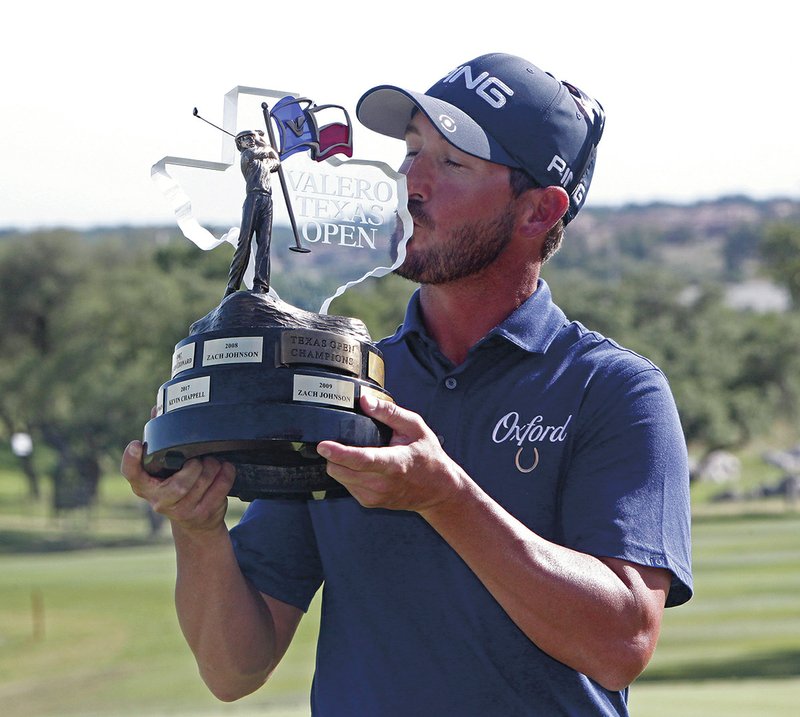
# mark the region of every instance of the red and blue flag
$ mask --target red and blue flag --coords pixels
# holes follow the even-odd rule
[[[285,96],[273,108],[270,113],[279,130],[279,158],[283,160],[295,153],[309,151],[312,159],[320,162],[336,154],[343,154],[348,157],[352,157],[352,130],[349,116],[344,107],[332,104],[317,106],[310,99]],[[342,113],[344,122],[335,121],[325,124],[321,123],[323,111],[327,116],[338,111]]]

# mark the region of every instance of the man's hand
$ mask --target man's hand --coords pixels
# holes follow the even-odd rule
[[[227,496],[235,477],[235,468],[230,463],[221,463],[213,457],[188,460],[180,470],[165,480],[161,480],[149,475],[142,467],[142,443],[133,440],[127,447],[122,457],[121,472],[128,481],[134,493],[148,502],[155,511],[166,516],[176,525],[187,530],[214,530],[223,523],[227,507]]]
[[[437,438],[421,417],[392,403],[364,395],[360,405],[365,414],[385,424],[394,431],[389,447],[350,447],[331,441],[320,442],[317,452],[328,461],[328,474],[344,485],[360,504],[366,507],[380,507],[400,510],[423,511],[447,499],[455,493],[462,481],[469,480],[461,468],[444,452]]]

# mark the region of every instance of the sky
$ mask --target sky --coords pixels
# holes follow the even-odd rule
[[[499,51],[519,55],[600,100],[608,117],[587,205],[604,206],[657,201],[685,203],[727,195],[800,198],[800,94],[796,90],[798,8],[784,0],[762,0],[757,3],[674,0],[670,3],[582,0],[474,3],[468,1],[340,2],[258,3],[229,0],[221,4],[163,0],[118,4],[82,0],[41,2],[15,3],[3,11],[4,40],[0,47],[0,228],[96,227],[123,224],[146,225],[174,223],[172,209],[150,179],[150,167],[166,154],[220,161],[221,135],[192,116],[194,106],[211,121],[222,124],[223,96],[236,85],[297,92],[318,102],[345,105],[354,117],[355,104],[365,89],[385,83],[423,91],[455,67],[485,52]],[[399,165],[404,153],[402,144],[356,125],[354,157]]]

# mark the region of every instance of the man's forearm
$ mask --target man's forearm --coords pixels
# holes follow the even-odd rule
[[[265,602],[244,577],[238,567],[227,530],[224,526],[208,531],[191,531],[172,524],[177,558],[176,607],[182,631],[197,660],[201,675],[211,691],[221,700],[230,701],[250,693],[262,685],[280,658],[276,646],[274,622]]]
[[[224,519],[228,503],[228,495],[235,478],[233,464],[221,462],[210,456],[187,461],[181,469],[165,480],[152,478],[142,467],[143,446],[140,441],[132,441],[123,454],[120,470],[130,484],[134,493],[148,502],[154,511],[168,517],[171,522],[177,558],[176,607],[181,628],[196,658],[203,680],[219,699],[230,701],[247,694],[261,686],[287,649],[302,614],[300,609],[258,593],[245,578],[239,569]]]
[[[669,587],[667,571],[635,568],[619,560],[602,560],[549,542],[532,532],[496,503],[465,475],[465,483],[455,499],[422,512],[423,516],[465,561],[521,630],[541,649],[556,659],[591,677],[607,688],[617,690],[627,686],[644,667],[652,654],[659,631],[663,600],[660,589]]]

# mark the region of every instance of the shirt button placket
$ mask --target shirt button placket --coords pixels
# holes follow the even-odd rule
[[[447,447],[448,454],[456,460],[458,459],[457,448],[459,444],[459,436],[462,426],[462,411],[465,391],[462,386],[463,382],[453,376],[442,376],[438,378],[436,392],[437,396],[433,398],[428,415],[428,424],[434,431],[438,440],[443,447]]]
[[[449,391],[454,391],[458,386],[458,380],[452,376],[448,376],[444,381],[444,387]],[[439,440],[439,444],[443,447],[445,441],[444,437],[441,433],[436,436]],[[452,419],[452,415],[447,422],[452,425],[451,423]],[[460,407],[461,402],[459,399],[457,402]],[[455,406],[453,403],[450,408],[454,408]],[[449,401],[452,402],[453,398]]]

